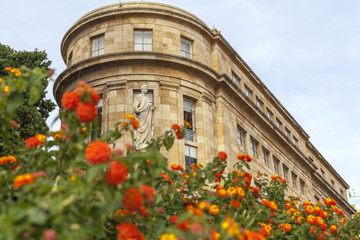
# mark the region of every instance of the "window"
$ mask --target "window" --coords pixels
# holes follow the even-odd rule
[[[238,78],[233,72],[232,74],[232,80],[238,87],[240,82],[239,76]]]
[[[335,183],[332,179],[331,181],[331,185],[334,189],[335,187]]]
[[[315,203],[320,201],[320,198],[315,195],[314,197]]]
[[[343,198],[344,196],[344,192],[341,188],[340,190],[340,194]]]
[[[190,125],[191,126],[187,126],[185,140],[193,141],[194,142],[196,141],[195,134],[195,102],[189,99],[185,98],[183,100],[183,107],[184,121],[188,122]]]
[[[290,138],[290,133],[289,128],[288,130],[285,126],[285,134],[287,138]]]
[[[259,193],[261,193],[262,187],[262,186],[259,182],[255,180],[254,183],[256,188],[257,187],[259,189]]]
[[[263,102],[257,98],[256,99],[256,104],[257,108],[261,110],[262,112],[263,106]]]
[[[320,170],[321,174],[321,178],[322,176],[324,179],[325,173],[323,169]]]
[[[276,175],[280,175],[279,169],[280,161],[281,160],[279,160],[274,157],[273,159],[274,167],[274,171]]]
[[[258,146],[258,142],[252,138],[251,137],[250,143],[251,147],[250,145],[251,149],[251,154],[253,158],[257,158],[258,156],[257,150]]]
[[[197,148],[192,146],[186,145],[185,146],[185,164],[186,168],[189,168],[194,162],[196,165],[197,161]]]
[[[242,128],[238,126],[237,129],[237,133],[238,143],[241,149],[242,148],[244,151],[245,149],[245,141],[246,131],[242,129]]]
[[[293,136],[293,144],[296,146],[298,146],[298,139],[297,138]]]
[[[271,120],[273,119],[273,114],[268,108],[266,112],[267,117]]]
[[[288,176],[289,168],[287,166],[283,165],[283,177],[288,183]]]
[[[100,138],[102,129],[102,114],[103,100],[101,95],[100,94],[100,99],[96,107],[97,109],[97,116],[95,120],[95,125],[92,125],[91,127],[91,131],[90,140],[92,141],[98,138]]]
[[[262,157],[263,163],[265,166],[269,166],[269,161],[268,163],[269,157],[269,151],[267,151],[264,147],[262,150]]]
[[[97,56],[103,54],[104,54],[104,35],[100,35],[102,36],[95,37],[91,39],[91,56]]]
[[[276,124],[277,128],[281,129],[282,127],[282,123],[277,117],[276,120]]]
[[[252,97],[252,92],[245,84],[244,89],[245,95],[250,98]]]
[[[134,51],[152,51],[152,30],[134,30]]]
[[[189,58],[193,58],[193,42],[184,38],[181,38],[181,56],[183,56]]]
[[[305,195],[305,183],[301,178],[300,180],[300,190],[302,195]]]
[[[72,57],[73,55],[72,50],[68,57],[68,62],[67,66],[71,66],[72,64]]]
[[[297,189],[297,175],[296,174],[292,172],[292,184],[294,189]]]

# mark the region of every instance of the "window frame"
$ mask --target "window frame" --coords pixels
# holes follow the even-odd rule
[[[293,172],[291,172],[292,182],[293,188],[296,189],[297,189],[297,178],[298,178],[297,174],[296,174]]]
[[[240,81],[241,81],[237,74],[235,74],[232,70],[231,74],[232,72],[232,77],[231,78],[233,83],[237,85],[238,87],[240,85]]]
[[[133,32],[133,47],[134,51],[152,51],[153,49],[153,30],[151,29],[134,29]],[[144,33],[151,33],[151,41],[150,43],[146,43],[145,41],[146,39],[144,35]],[[137,42],[137,34],[141,34],[141,42]],[[145,46],[150,46],[151,50],[145,49]],[[141,49],[137,49],[137,46],[141,46]]]
[[[193,47],[194,41],[189,39],[182,36],[181,35],[180,44],[180,50],[181,56],[193,59],[194,57],[193,51],[194,53]],[[189,45],[189,52],[188,52],[185,50],[183,50],[183,43]]]
[[[293,137],[293,144],[296,146],[298,146],[299,141],[294,135]]]
[[[196,101],[191,98],[184,96],[183,99],[183,120],[191,124],[191,128],[188,126],[185,127],[187,128],[186,131],[185,140],[196,142],[196,120],[195,115],[196,117],[195,111],[195,107]],[[185,108],[185,103],[186,101],[192,104],[192,108],[190,109]],[[189,122],[187,116],[184,112],[192,114],[191,115],[192,122]],[[186,110],[190,110],[191,111],[186,111]]]
[[[96,35],[98,36],[91,37],[91,57],[95,57],[101,55],[103,55],[105,52],[105,34],[100,34],[102,35]],[[94,50],[94,45],[96,41],[98,42],[97,45],[97,46]],[[103,46],[101,48],[100,44],[101,40],[103,42]]]
[[[262,150],[262,160],[264,165],[268,167],[269,167],[269,160],[270,152],[266,149],[263,147]]]
[[[195,147],[191,145],[185,144],[185,166],[186,169],[190,168],[191,164],[195,163],[196,165],[197,163],[197,147]],[[195,159],[192,155],[191,157],[191,149],[194,149],[195,153]],[[190,156],[187,156],[187,151],[186,149],[189,148],[189,153],[188,155]]]
[[[269,110],[269,108],[266,108],[266,115],[268,119],[273,120],[273,116],[274,116],[272,111]]]
[[[283,165],[283,178],[288,182],[289,182],[288,179],[289,181],[288,176],[289,172],[289,168],[284,164]]]
[[[281,130],[282,128],[282,123],[279,118],[276,118],[276,127]]]
[[[256,105],[259,110],[263,111],[263,108],[264,104],[257,96],[256,99]]]
[[[303,181],[300,177],[299,179],[300,191],[302,195],[305,195],[305,181]]]
[[[290,134],[291,134],[290,130],[286,127],[285,128],[285,136],[290,139]]]
[[[96,127],[95,129],[92,123],[91,125],[91,130],[89,138],[90,141],[93,141],[100,138],[102,130],[102,124],[103,106],[103,98],[102,94],[99,94],[100,98],[98,103],[96,107],[97,111],[96,119],[97,123],[98,130],[96,133]]]
[[[253,92],[245,83],[244,85],[244,92],[246,96],[250,99],[252,99],[252,96]]]
[[[238,125],[237,126],[237,138],[239,147],[244,150],[246,149],[246,134],[247,132],[242,128]]]
[[[280,174],[280,160],[273,156],[274,171],[275,174],[279,176]]]
[[[257,159],[258,157],[258,145],[259,145],[258,141],[256,141],[252,136],[250,139],[250,148],[251,154],[254,159]]]

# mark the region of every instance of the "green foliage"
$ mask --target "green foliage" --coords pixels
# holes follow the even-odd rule
[[[45,90],[48,85],[49,76],[48,74],[42,75],[41,81],[37,81],[39,76],[41,75],[41,69],[48,71],[51,63],[47,58],[47,53],[44,51],[39,51],[36,49],[33,51],[17,51],[7,46],[0,43],[0,77],[6,77],[9,73],[5,69],[5,67],[13,67],[18,68],[25,66],[34,70],[31,76],[26,76],[22,80],[17,79],[18,82],[25,79],[29,82],[26,86],[27,90],[22,92],[22,95],[12,95],[9,100],[8,111],[17,111],[13,119],[20,125],[19,129],[20,133],[16,138],[12,138],[12,148],[3,148],[0,144],[0,152],[9,153],[13,152],[14,147],[20,144],[26,139],[38,133],[46,134],[49,130],[46,121],[51,111],[54,110],[56,105],[48,99],[45,99],[47,91]],[[0,135],[0,142],[4,141],[3,140]]]

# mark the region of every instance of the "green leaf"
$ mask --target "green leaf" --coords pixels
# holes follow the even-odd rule
[[[42,211],[37,208],[31,208],[27,210],[29,218],[29,222],[35,224],[40,225],[44,225],[46,223],[47,219],[47,215]]]
[[[108,164],[106,163],[102,164],[98,164],[91,167],[89,169],[87,173],[87,180],[88,184],[90,182],[97,176],[98,172],[99,172],[103,170],[108,167]]]
[[[17,94],[11,94],[8,98],[6,107],[8,112],[11,114],[14,113],[15,109],[19,106],[23,104],[24,104],[25,101],[23,95],[21,94],[15,93]]]
[[[173,146],[174,142],[174,138],[170,137],[166,137],[165,139],[164,137],[163,143],[166,149],[168,150]]]

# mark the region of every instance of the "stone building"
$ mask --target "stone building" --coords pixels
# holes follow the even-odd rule
[[[336,200],[347,216],[356,212],[347,201],[347,191],[349,186],[337,172],[309,141],[309,136],[246,63],[216,29],[211,29],[197,17],[187,11],[168,5],[144,2],[128,2],[103,7],[90,12],[79,19],[66,33],[61,44],[61,53],[67,67],[56,79],[53,90],[56,101],[60,106],[62,94],[76,87],[78,80],[84,80],[101,94],[102,100],[99,106],[99,118],[103,132],[113,127],[116,122],[123,120],[125,113],[132,113],[134,96],[139,93],[142,85],[147,84],[149,89],[148,96],[152,104],[156,106],[155,117],[154,135],[160,135],[174,123],[190,122],[193,128],[189,130],[185,140],[177,141],[172,149],[164,154],[170,163],[188,165],[194,162],[205,164],[211,161],[218,151],[228,152],[229,167],[234,165],[238,153],[251,154],[255,160],[251,163],[253,174],[257,171],[280,175],[288,181],[289,187],[287,194],[301,196],[301,200],[318,201],[327,196]],[[118,147],[123,147],[124,142],[118,142]]]

